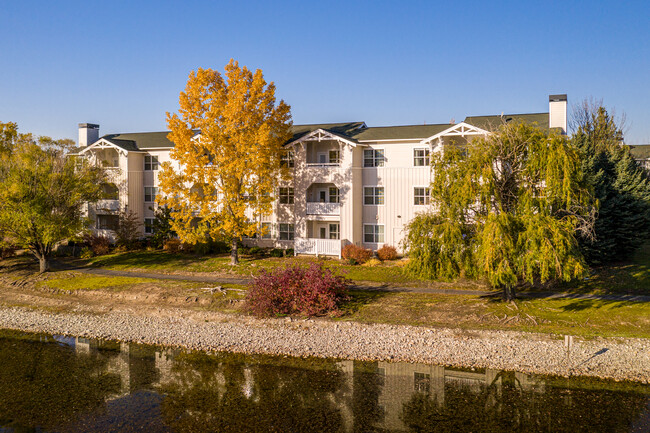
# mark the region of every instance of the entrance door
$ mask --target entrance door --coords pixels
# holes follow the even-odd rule
[[[319,231],[320,239],[325,239],[327,238],[326,227],[320,227]]]

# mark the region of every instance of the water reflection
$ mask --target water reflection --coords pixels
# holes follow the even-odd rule
[[[575,378],[570,380],[491,370],[469,371],[417,364],[345,361],[222,354],[212,355],[133,344],[4,332],[0,338],[0,432],[42,431],[255,432],[366,432],[537,431],[650,431],[650,389],[646,386]]]

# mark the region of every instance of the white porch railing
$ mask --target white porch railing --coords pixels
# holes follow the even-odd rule
[[[295,254],[302,254],[325,255],[341,257],[341,240],[337,239],[298,238],[297,238],[294,240],[294,250]]]
[[[340,203],[334,203],[312,202],[306,202],[306,213],[309,215],[340,215],[340,210],[341,206]]]
[[[340,166],[340,163],[307,163],[307,167],[319,167],[323,168],[338,167]]]
[[[114,200],[104,199],[96,202],[95,207],[97,210],[112,211],[118,211],[120,208],[120,201],[118,200]]]

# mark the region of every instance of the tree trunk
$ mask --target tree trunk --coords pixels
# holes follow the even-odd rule
[[[515,299],[515,287],[513,286],[507,286],[502,290],[504,290],[503,297],[505,301],[514,301]]]
[[[232,242],[231,247],[231,265],[238,265],[239,261],[238,254],[237,245],[237,241],[235,238]]]
[[[50,264],[48,259],[45,255],[41,255],[38,259],[39,259],[39,264],[40,272],[41,274],[50,270]]]

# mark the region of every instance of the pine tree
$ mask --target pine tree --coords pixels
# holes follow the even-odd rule
[[[623,145],[623,133],[615,120],[604,107],[586,101],[580,107],[577,116],[577,130],[572,138],[574,144],[582,154],[582,167],[587,180],[592,186],[595,196],[599,202],[599,209],[594,228],[595,234],[594,239],[580,239],[580,246],[590,264],[604,264],[626,259],[650,237],[650,184],[644,171],[633,158],[628,147]]]

